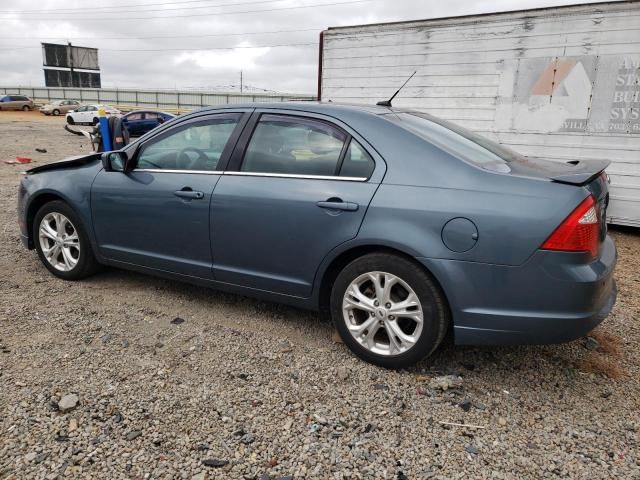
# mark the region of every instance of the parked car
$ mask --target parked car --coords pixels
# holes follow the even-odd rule
[[[86,105],[82,106],[77,109],[69,111],[66,115],[66,122],[71,125],[77,124],[84,125],[96,125],[99,121],[99,117],[98,112],[100,108],[104,108],[106,116],[115,115],[119,115],[122,113],[115,108],[107,105],[94,104],[90,105]]]
[[[205,109],[177,118],[117,151],[84,156],[33,168],[22,178],[19,193],[19,220],[24,246],[36,250],[44,266],[57,277],[73,281],[91,275],[101,263],[307,308],[328,310],[345,344],[364,360],[389,368],[407,367],[435,350],[451,327],[457,344],[529,344],[565,342],[586,334],[608,315],[617,297],[613,275],[617,254],[605,222],[608,200],[607,161],[591,160],[562,163],[527,158],[450,123],[425,114],[385,107],[290,103],[237,105]]]
[[[0,110],[19,110],[28,111],[34,109],[34,102],[29,98],[25,96],[19,95],[6,95],[0,98]]]
[[[175,118],[175,116],[165,112],[149,110],[136,110],[123,115],[122,119],[124,126],[128,131],[131,137],[138,137],[143,135],[155,128],[155,127]]]
[[[52,115],[57,116],[61,114],[65,114],[72,110],[76,110],[81,107],[80,102],[73,100],[56,100],[46,104],[40,108],[40,112],[46,115]]]

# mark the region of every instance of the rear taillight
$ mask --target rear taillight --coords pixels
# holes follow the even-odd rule
[[[541,249],[558,251],[577,252],[589,252],[592,256],[596,256],[598,251],[600,226],[596,208],[596,202],[593,196],[589,196],[572,212],[542,245]]]

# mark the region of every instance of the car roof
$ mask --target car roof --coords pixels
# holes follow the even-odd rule
[[[197,110],[197,112],[202,112],[233,108],[255,108],[278,109],[291,110],[304,112],[321,113],[339,116],[340,113],[352,112],[356,112],[380,115],[381,114],[390,113],[390,111],[401,111],[398,109],[366,104],[356,104],[332,102],[323,102],[312,101],[308,102],[254,102],[234,104],[229,104],[207,107]]]
[[[170,116],[175,117],[175,115],[162,111],[150,109],[148,110],[135,110],[128,112],[127,112],[125,116],[132,114],[141,113],[157,113]]]

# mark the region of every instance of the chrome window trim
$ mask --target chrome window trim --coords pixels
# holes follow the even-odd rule
[[[254,172],[232,171],[225,171],[224,175],[245,176],[268,177],[289,178],[306,179],[327,180],[354,181],[365,182],[369,179],[365,177],[355,177],[333,176],[311,175],[286,174],[282,173],[266,173]]]
[[[165,173],[197,174],[214,175],[254,176],[257,177],[268,177],[285,178],[306,179],[327,180],[350,181],[365,182],[369,179],[365,177],[354,177],[332,176],[310,175],[285,174],[277,173],[244,172],[232,171],[213,171],[191,170],[161,169],[135,169],[131,172]]]
[[[162,173],[172,173],[195,174],[218,175],[220,175],[224,173],[221,171],[186,170],[170,169],[135,169],[131,172],[139,172]]]

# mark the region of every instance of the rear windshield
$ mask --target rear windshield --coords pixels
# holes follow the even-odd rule
[[[394,112],[385,114],[385,118],[399,125],[417,135],[432,144],[463,160],[485,169],[493,171],[506,173],[511,172],[508,163],[513,160],[523,158],[519,154],[499,144],[452,123],[437,118],[430,115],[418,112]]]

